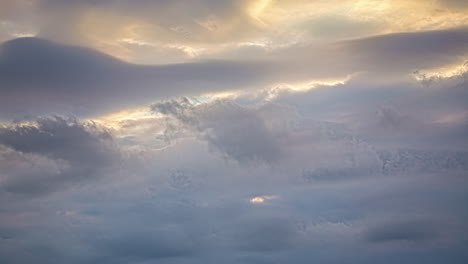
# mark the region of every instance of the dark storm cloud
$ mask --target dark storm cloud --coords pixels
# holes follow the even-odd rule
[[[118,159],[118,154],[112,143],[112,138],[110,134],[91,123],[85,124],[73,119],[66,119],[59,117],[39,119],[35,125],[13,125],[0,128],[0,144],[8,148],[3,150],[0,166],[10,168],[2,173],[3,182],[2,187],[3,191],[28,195],[56,190],[69,182],[77,183],[87,179],[91,179],[104,169],[112,165]],[[24,166],[30,162],[35,166]]]

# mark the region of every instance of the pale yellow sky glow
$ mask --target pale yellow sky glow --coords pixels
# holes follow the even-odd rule
[[[38,32],[39,36],[46,35],[62,42],[78,42],[125,60],[136,63],[155,64],[188,61],[216,53],[219,59],[223,59],[223,51],[230,49],[232,44],[253,43],[262,43],[259,47],[270,48],[278,47],[278,43],[298,43],[331,42],[346,39],[390,33],[429,30],[437,30],[464,26],[468,25],[467,8],[455,8],[446,1],[393,0],[325,1],[292,0],[288,1],[256,0],[254,1],[240,1],[227,6],[225,10],[206,9],[187,17],[166,17],[180,6],[167,5],[168,13],[163,13],[165,9],[152,4],[143,6],[143,16],[134,14],[132,10],[125,12],[125,6],[116,5],[106,8],[99,5],[83,4],[81,8],[63,9],[61,16],[69,16],[69,20],[65,25],[52,22],[59,15],[55,13],[38,21],[17,22],[12,19],[1,21],[0,32],[4,31],[3,39]],[[33,13],[37,10],[48,11],[40,0],[20,1],[16,4],[8,4],[3,8],[23,14]],[[56,35],[48,32],[65,32],[68,34]],[[173,55],[163,54],[162,50],[166,50]]]
[[[252,1],[246,8],[249,17],[253,19],[252,23],[241,23],[236,19],[225,19],[215,14],[197,20],[202,29],[190,24],[173,27],[167,31],[158,24],[148,23],[139,30],[123,31],[115,34],[123,34],[127,37],[133,37],[153,46],[182,47],[185,55],[181,56],[187,60],[196,58],[197,50],[203,50],[203,54],[221,54],[227,43],[260,43],[259,47],[268,49],[278,47],[278,43],[309,43],[339,40],[367,36],[400,32],[443,29],[468,25],[467,13],[440,7],[435,3],[427,3],[431,1],[373,1],[369,0],[353,1],[292,1],[284,3],[268,0]],[[131,62],[138,62],[138,57],[126,56]],[[124,55],[117,52],[112,54],[120,57]],[[88,33],[96,36],[92,28]],[[104,37],[108,34],[98,34]],[[284,37],[290,38],[285,42]]]
[[[249,6],[248,11],[249,9],[249,13],[254,19],[258,20],[261,24],[265,24],[264,23],[261,19],[261,16],[265,8],[270,4],[271,0],[258,0],[256,1],[252,1],[252,4]]]
[[[150,111],[149,106],[144,107],[138,107],[120,110],[117,112],[106,114],[101,116],[97,116],[90,118],[93,120],[117,131],[123,129],[125,122],[130,121],[155,120],[163,118],[156,113]],[[261,93],[265,92],[266,96],[259,99],[263,100],[271,100],[278,96],[278,92],[283,91],[287,91],[291,93],[303,93],[318,87],[330,87],[330,89],[337,85],[344,84],[350,79],[350,75],[346,78],[337,80],[311,80],[303,82],[293,83],[279,83],[271,85],[271,87],[266,89],[260,89]],[[259,91],[245,91],[239,90],[237,91],[230,91],[204,94],[192,98],[192,103],[195,105],[207,103],[217,100],[230,98],[231,99],[235,99],[245,95],[247,97],[255,95]],[[139,126],[133,126],[134,130]]]

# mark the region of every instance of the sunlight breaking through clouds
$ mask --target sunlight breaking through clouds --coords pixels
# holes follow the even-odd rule
[[[468,3],[462,0],[286,0],[159,0],[155,1],[115,0],[2,0],[0,6],[0,263],[141,264],[263,263],[400,264],[466,264],[468,233],[466,201],[468,190]]]
[[[257,196],[250,199],[249,202],[253,204],[261,204],[269,201],[274,199],[278,199],[279,198],[278,196],[264,195],[262,196]]]

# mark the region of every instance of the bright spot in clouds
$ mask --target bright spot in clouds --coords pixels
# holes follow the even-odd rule
[[[250,199],[249,202],[253,204],[261,204],[265,202],[271,200],[276,199],[279,197],[277,196],[263,195],[265,196],[257,196]]]

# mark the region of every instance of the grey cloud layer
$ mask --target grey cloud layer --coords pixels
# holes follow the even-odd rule
[[[228,258],[233,263],[284,261],[307,264],[311,260],[334,263],[355,263],[384,261],[391,262],[396,254],[402,264],[425,260],[429,263],[438,263],[437,257],[444,256],[453,263],[464,263],[467,232],[464,197],[468,164],[466,137],[466,72],[450,78],[436,78],[428,82],[375,80],[374,75],[359,75],[342,85],[318,87],[306,92],[273,89],[262,102],[264,94],[204,102],[192,102],[187,99],[159,101],[151,108],[167,118],[149,119],[144,122],[161,122],[173,144],[161,151],[130,152],[123,158],[114,147],[113,136],[93,125],[61,118],[42,119],[31,125],[8,125],[0,129],[2,193],[10,205],[3,204],[1,227],[3,261],[30,263],[39,259],[45,262],[74,260],[78,263],[109,262],[113,263],[144,262],[172,263],[215,262]],[[262,204],[250,204],[249,199],[256,196],[270,197]],[[88,183],[79,188],[71,188],[78,183]],[[20,201],[10,194],[21,194]],[[117,161],[120,165],[118,169],[112,168]],[[38,203],[48,205],[38,209]],[[419,251],[433,258],[421,256]]]
[[[334,263],[413,263],[417,262],[440,263],[440,259],[460,264],[466,261],[467,214],[465,210],[466,176],[468,158],[464,135],[460,134],[452,145],[434,141],[432,132],[427,134],[406,125],[405,117],[410,115],[415,125],[436,133],[439,138],[445,138],[460,126],[460,121],[447,124],[440,134],[430,121],[438,118],[437,113],[449,114],[467,111],[465,104],[454,104],[452,100],[437,100],[440,91],[447,91],[446,97],[465,98],[466,83],[444,78],[424,88],[413,82],[388,85],[367,81],[362,79],[334,87],[321,87],[305,92],[281,91],[268,101],[253,102],[240,98],[195,102],[184,99],[156,102],[151,109],[167,117],[147,121],[164,123],[166,128],[185,133],[169,133],[175,143],[163,150],[135,152],[123,159],[118,173],[102,182],[28,201],[20,208],[1,212],[4,220],[0,223],[2,236],[1,261],[31,263],[39,260],[50,263],[68,261],[79,263],[218,263],[272,263],[279,262],[308,263],[312,261]],[[2,129],[2,143],[19,152],[37,153],[48,159],[61,159],[79,162],[83,153],[92,160],[100,160],[95,153],[110,157],[112,152],[98,152],[94,146],[108,139],[105,133],[88,132],[78,123],[53,119],[31,126]],[[73,155],[67,154],[72,145],[68,140],[84,146]],[[271,147],[286,154],[269,161]],[[433,107],[431,112],[414,111],[429,101]],[[255,196],[265,196],[265,203],[254,204],[248,201]],[[51,137],[48,144],[32,144],[41,137]],[[25,213],[36,216],[35,221],[28,221],[21,216]],[[24,224],[26,230],[19,232],[16,223]],[[377,130],[383,123],[392,129]],[[37,212],[36,203],[47,204]],[[383,104],[392,109],[379,111]],[[420,137],[420,142],[415,145],[412,139]],[[246,160],[259,160],[246,166]],[[221,157],[238,161],[230,163]],[[219,150],[214,152],[209,150],[210,146]]]
[[[395,223],[388,225],[384,224],[380,226],[374,227],[369,230],[366,235],[366,239],[370,242],[378,242],[401,241],[420,241],[429,240],[437,236],[436,229],[432,223],[428,223],[423,221],[410,221],[408,222]]]
[[[468,69],[463,67],[451,77],[424,75],[433,68],[463,64],[468,53],[468,28],[392,34],[326,44],[298,45],[274,49],[246,46],[189,63],[151,66],[131,64],[87,48],[65,45],[38,38],[22,38],[3,43],[0,49],[0,119],[19,118],[14,121],[0,124],[0,263],[114,263],[118,264],[251,263],[392,263],[466,264],[468,259],[468,213],[465,206],[468,189]],[[145,23],[134,25],[134,17],[163,26],[151,33],[166,39],[188,38],[187,43],[238,40],[259,28],[245,8],[247,1],[91,0],[75,1],[37,0],[39,36],[66,42],[83,43],[86,31],[80,31],[87,17],[98,33],[111,34],[131,24],[144,33]],[[15,22],[25,16],[19,7],[32,1],[8,1],[0,3],[0,15]],[[308,90],[294,90],[283,86],[323,79],[342,79],[348,76],[347,82],[333,85],[315,85]],[[209,40],[212,34],[188,35],[193,32],[214,30],[223,21],[231,21],[232,34]],[[241,91],[223,99],[196,95],[230,90]],[[129,110],[94,122],[83,119],[115,110]],[[461,1],[436,1],[450,8],[465,6]],[[193,7],[190,14],[179,12],[189,1]],[[108,23],[111,27],[98,28],[96,18]],[[209,21],[196,21],[214,13],[219,16]],[[135,114],[127,107],[148,107]],[[56,117],[49,113],[77,116],[81,118]],[[221,57],[229,60],[208,60]]]
[[[63,111],[70,113],[77,113],[94,114],[96,109],[105,110],[116,110],[128,106],[168,96],[179,95],[183,93],[194,94],[211,91],[237,88],[262,77],[263,70],[256,71],[256,63],[244,64],[233,62],[210,62],[162,66],[140,66],[128,64],[88,49],[63,46],[44,40],[28,38],[11,41],[3,44],[0,63],[0,75],[2,94],[2,113],[14,113],[44,111],[48,112]]]
[[[263,53],[245,59],[228,61],[203,61],[195,63],[155,66],[140,66],[126,63],[88,49],[65,46],[34,38],[17,39],[3,44],[0,61],[0,84],[2,95],[1,108],[4,118],[14,115],[37,113],[62,112],[83,115],[89,115],[150,102],[155,99],[182,95],[186,96],[219,91],[246,89],[257,87],[266,87],[277,82],[293,82],[327,78],[340,78],[356,72],[374,72],[380,76],[384,74],[407,74],[416,70],[443,66],[463,62],[463,57],[468,51],[465,44],[468,40],[468,34],[466,29],[455,30],[398,34],[338,43],[328,47],[309,47],[275,51],[267,56]]]

